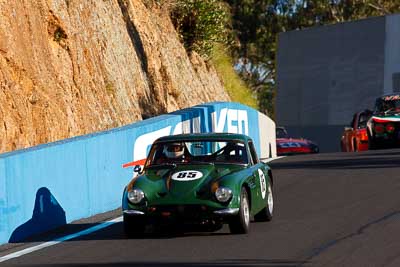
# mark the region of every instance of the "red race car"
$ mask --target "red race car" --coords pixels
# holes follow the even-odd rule
[[[344,131],[341,138],[341,150],[344,152],[352,152],[363,151],[368,150],[368,141],[367,126],[367,122],[372,115],[372,111],[368,110],[358,112],[354,114],[350,126],[344,128]]]
[[[277,156],[301,154],[314,153],[319,153],[319,148],[317,144],[309,140],[302,138],[293,138],[289,137],[287,132],[284,127],[276,127],[276,132]]]

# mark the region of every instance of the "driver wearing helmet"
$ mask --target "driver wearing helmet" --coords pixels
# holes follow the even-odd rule
[[[185,146],[181,143],[172,143],[164,145],[164,147],[163,152],[166,158],[173,161],[185,161]]]

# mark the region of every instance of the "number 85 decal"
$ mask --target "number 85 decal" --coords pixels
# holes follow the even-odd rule
[[[201,172],[193,170],[188,170],[186,171],[182,171],[174,173],[171,178],[174,180],[181,181],[190,181],[198,179],[200,179],[203,175]]]

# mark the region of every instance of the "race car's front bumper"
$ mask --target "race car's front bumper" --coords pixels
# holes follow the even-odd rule
[[[238,214],[239,210],[239,208],[228,208],[226,209],[218,210],[214,211],[214,214],[223,215],[234,215]]]
[[[136,210],[124,210],[123,213],[129,215],[144,215],[146,214],[142,211]]]
[[[239,208],[226,208],[228,209],[216,210],[212,213],[219,215],[234,215],[238,214],[239,210]],[[142,211],[136,210],[124,210],[123,213],[129,215],[144,215],[146,214]]]
[[[228,222],[230,218],[231,218],[239,213],[239,208],[229,208],[217,209],[205,206],[199,205],[167,205],[165,206],[153,206],[146,209],[145,211],[130,209],[123,210],[124,216],[135,217],[139,217],[145,219],[150,223],[153,222],[158,222],[164,220],[171,220],[192,223],[200,223],[205,220],[215,220],[223,222]]]

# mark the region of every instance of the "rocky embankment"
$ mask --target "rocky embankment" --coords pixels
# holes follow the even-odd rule
[[[128,0],[32,0],[12,1],[0,0],[0,153],[121,126],[156,115],[205,102],[229,100],[224,88],[213,67],[207,64],[196,54],[187,55],[169,18],[168,11],[150,1]]]

